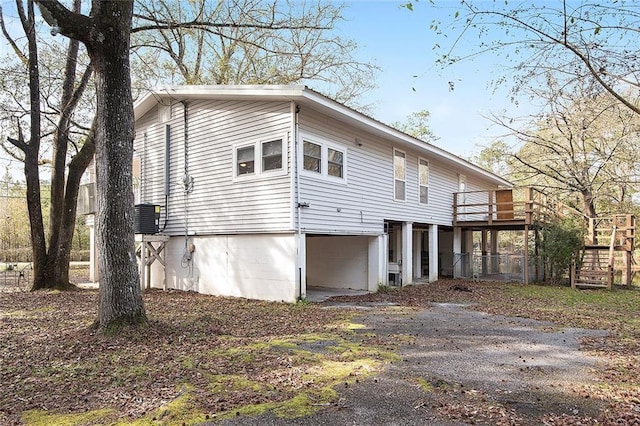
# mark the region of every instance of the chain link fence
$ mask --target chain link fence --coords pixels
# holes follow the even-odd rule
[[[487,254],[485,255],[477,253],[454,253],[453,272],[454,278],[459,278],[473,280],[488,280],[508,282],[524,282],[525,262],[525,256],[522,254]],[[543,281],[545,277],[545,271],[544,264],[541,257],[537,256],[529,256],[528,263],[528,269],[529,281],[533,282],[538,281]]]

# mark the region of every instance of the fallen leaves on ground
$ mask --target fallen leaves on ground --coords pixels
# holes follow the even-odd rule
[[[267,346],[272,339],[332,331],[340,334],[339,325],[349,313],[323,310],[319,306],[275,303],[207,296],[188,292],[152,291],[145,293],[144,298],[150,321],[147,326],[127,331],[117,336],[103,336],[89,329],[97,316],[98,292],[85,291],[0,293],[0,424],[20,423],[22,413],[32,410],[66,413],[85,412],[107,407],[133,420],[179,398],[189,386],[190,402],[204,413],[219,413],[244,405],[286,400],[309,384],[304,382],[301,374],[291,374],[292,368],[303,368],[300,357],[289,358]],[[217,376],[250,379],[256,382],[211,398],[212,378]]]
[[[346,309],[328,309],[316,304],[288,304],[215,297],[186,292],[153,290],[143,295],[150,320],[148,326],[108,337],[89,330],[97,315],[97,291],[0,293],[0,424],[21,424],[26,413],[85,413],[106,410],[96,423],[141,419],[169,424],[182,422],[172,417],[180,404],[202,415],[201,421],[214,420],[219,413],[233,413],[249,406],[266,406],[304,395],[308,406],[326,407],[332,399],[323,393],[328,382],[307,373],[342,362],[350,368],[345,375],[354,381],[371,370],[368,365],[355,363],[363,358],[385,361],[398,346],[412,343],[398,336],[382,336],[369,329],[360,333],[344,326],[359,311]],[[544,424],[640,424],[640,358],[637,351],[640,334],[640,292],[636,290],[578,291],[560,287],[441,280],[427,285],[390,289],[362,296],[334,298],[334,301],[398,305],[410,308],[429,307],[433,302],[464,303],[488,313],[550,321],[559,327],[578,327],[608,330],[609,336],[584,340],[584,348],[607,358],[609,362],[596,371],[599,385],[574,389],[575,395],[607,401],[609,407],[598,419],[550,414],[539,420]],[[520,415],[483,397],[482,392],[442,392],[442,406],[431,407],[440,417],[465,423],[522,424]],[[91,424],[90,418],[77,423]]]
[[[598,385],[573,390],[584,398],[600,399],[609,402],[609,409],[603,412],[599,419],[563,415],[559,416],[549,415],[543,420],[544,424],[563,425],[593,424],[640,425],[640,290],[636,287],[622,287],[611,290],[578,290],[568,287],[544,285],[524,285],[512,283],[484,282],[471,282],[455,280],[440,280],[432,284],[409,286],[400,289],[391,287],[377,293],[358,296],[337,296],[333,301],[352,302],[389,303],[413,307],[427,307],[434,303],[468,303],[470,308],[492,314],[528,318],[551,322],[560,327],[574,327],[605,330],[609,332],[607,336],[599,338],[584,338],[582,344],[584,349],[607,360],[606,365],[600,365],[595,372],[598,379]]]

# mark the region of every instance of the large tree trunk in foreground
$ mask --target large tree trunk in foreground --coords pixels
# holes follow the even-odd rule
[[[98,35],[89,49],[95,71],[97,99],[96,155],[97,195],[97,240],[99,252],[100,288],[99,327],[104,331],[116,329],[123,325],[132,325],[146,322],[146,316],[142,299],[135,252],[134,229],[134,209],[132,167],[134,130],[133,121],[133,104],[131,91],[129,59],[130,33],[133,5],[133,1],[102,1],[98,13],[94,18],[94,30]]]
[[[37,0],[47,22],[66,36],[82,41],[86,46],[94,68],[97,104],[97,119],[95,139],[95,152],[97,201],[96,236],[99,251],[100,287],[99,313],[96,325],[102,332],[114,332],[126,325],[146,324],[146,315],[142,298],[135,254],[132,165],[134,136],[129,54],[133,4],[133,0],[123,1],[94,0],[89,16],[71,12],[56,0]]]

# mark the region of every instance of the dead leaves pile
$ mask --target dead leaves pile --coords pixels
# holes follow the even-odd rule
[[[97,291],[7,293],[0,296],[0,424],[21,424],[24,411],[37,410],[56,413],[78,413],[107,408],[114,411],[114,419],[136,419],[179,398],[187,385],[190,389],[190,402],[205,412],[223,412],[242,405],[287,399],[304,385],[298,375],[289,375],[286,385],[266,383],[260,388],[248,386],[226,393],[224,397],[212,398],[210,390],[212,377],[265,377],[276,383],[290,368],[287,359],[272,350],[242,349],[277,337],[324,332],[349,315],[345,312],[328,311],[313,305],[297,305],[212,297],[186,292],[149,291],[144,296],[150,323],[146,327],[128,331],[118,336],[102,336],[88,329],[97,316]]]

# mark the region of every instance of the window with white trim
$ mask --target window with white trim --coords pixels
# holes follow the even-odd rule
[[[400,201],[406,200],[406,155],[404,152],[394,149],[394,194],[394,199]]]
[[[314,138],[304,138],[302,145],[302,163],[303,171],[330,179],[335,179],[346,180],[346,163],[347,153],[346,148],[324,141],[320,141]]]
[[[237,176],[245,175],[254,174],[255,170],[255,147],[252,145],[246,147],[238,148],[236,152],[237,152],[237,158],[236,162],[237,168]]]
[[[322,145],[307,141],[303,141],[303,166],[304,170],[310,171],[318,173],[322,173]]]
[[[280,172],[285,172],[285,160],[286,146],[282,137],[278,139],[265,140],[247,144],[234,146],[233,157],[234,155],[234,178],[240,178]]]
[[[262,162],[262,171],[279,170],[283,169],[283,144],[281,139],[275,140],[266,142],[262,142],[261,150]]]
[[[428,160],[422,158],[418,158],[418,167],[419,189],[419,204],[428,204],[429,174],[429,164]]]
[[[336,149],[328,148],[327,151],[328,152],[327,159],[328,164],[327,171],[328,175],[340,178],[344,177],[343,173],[344,169],[344,153]]]

